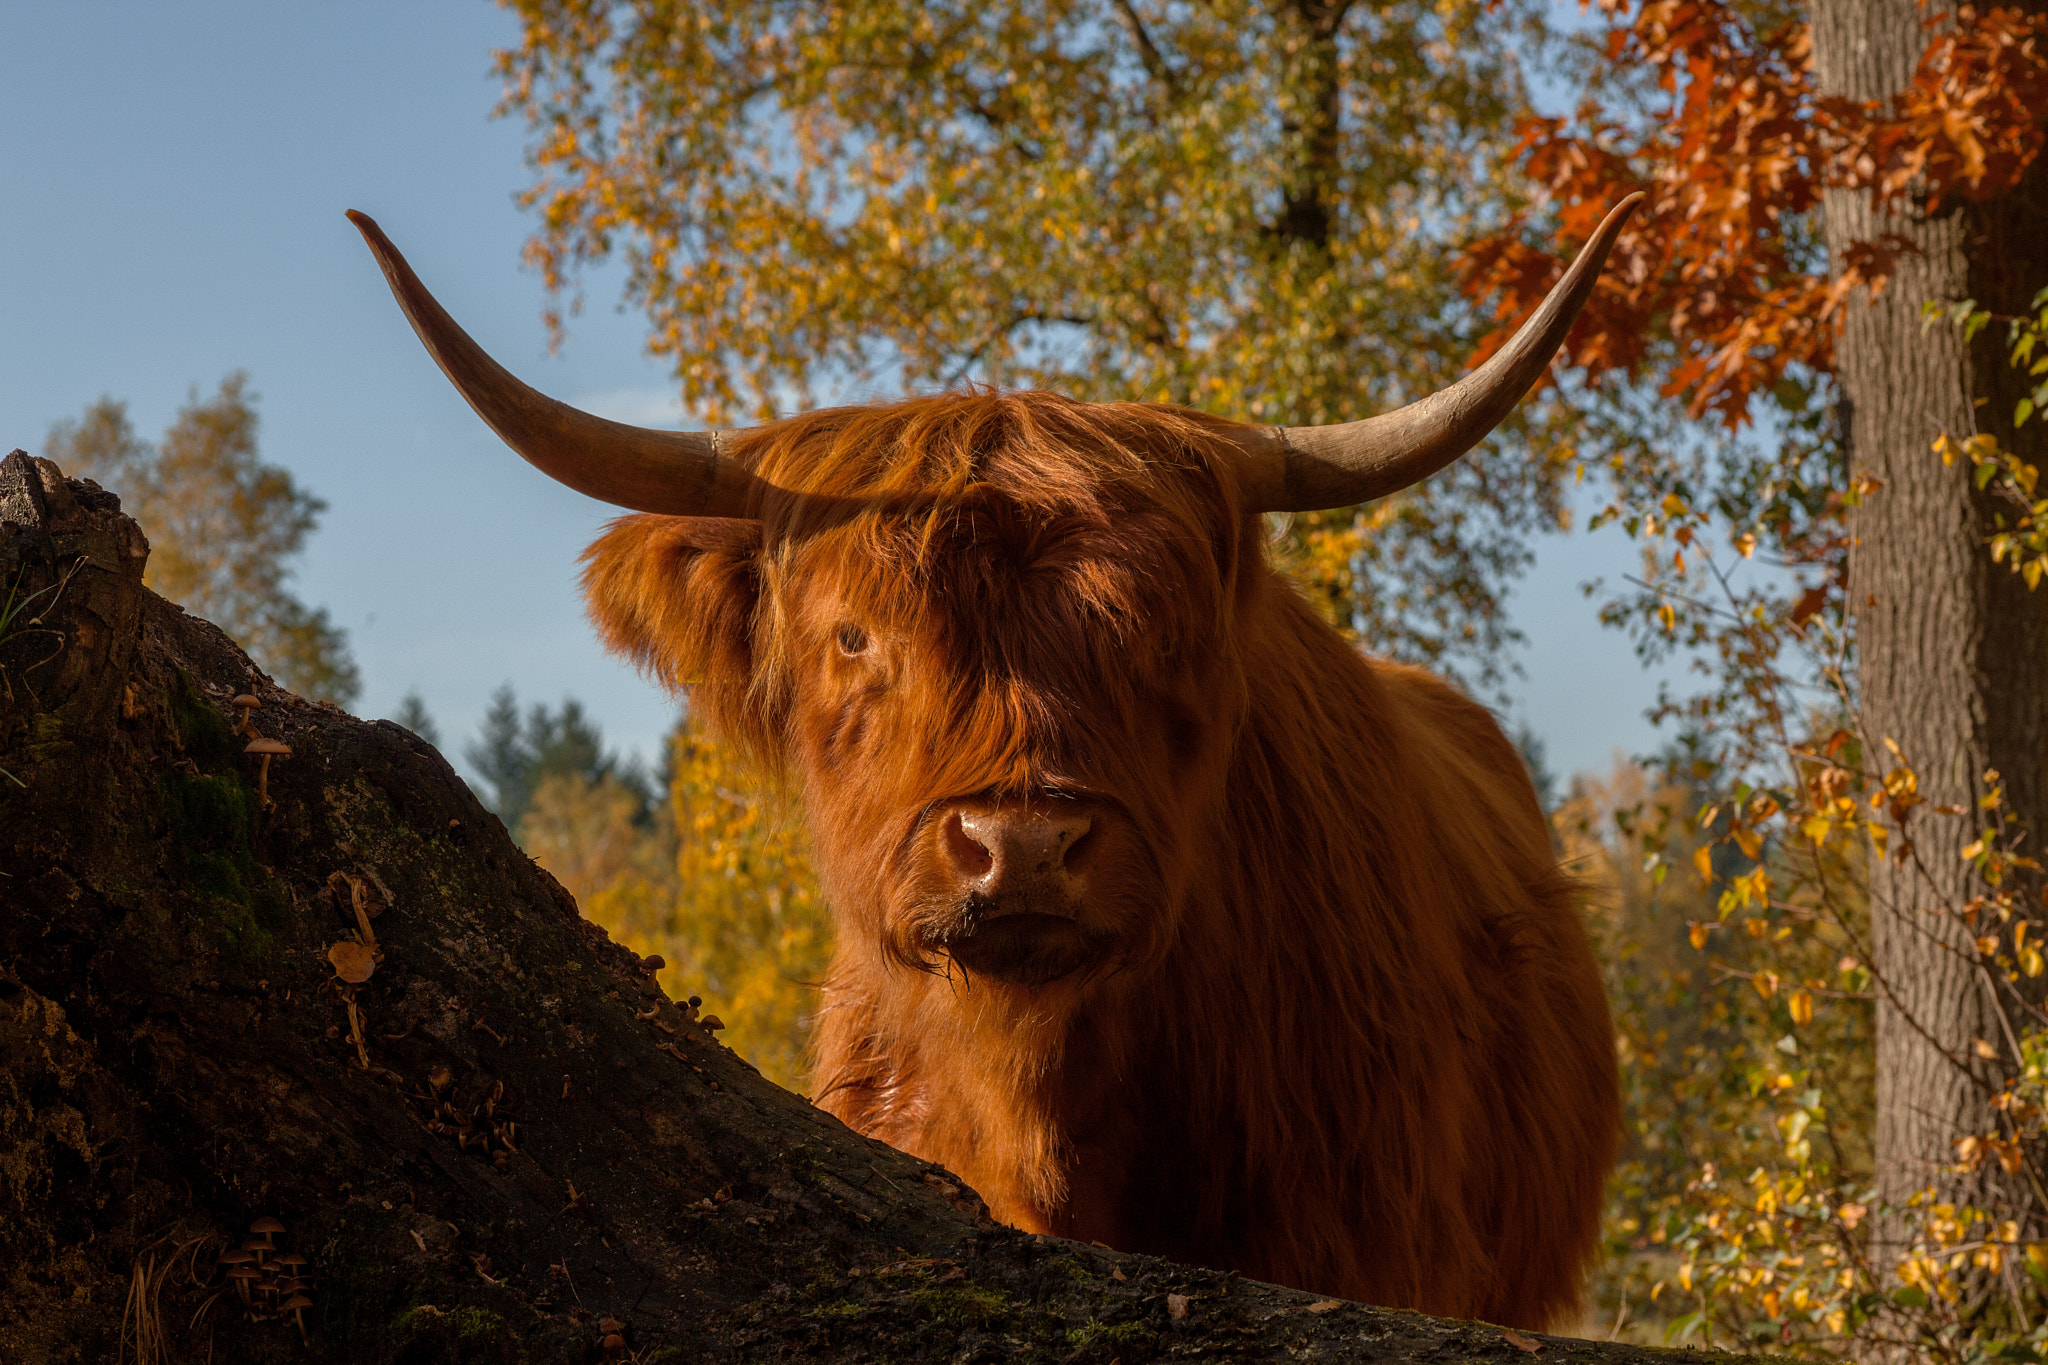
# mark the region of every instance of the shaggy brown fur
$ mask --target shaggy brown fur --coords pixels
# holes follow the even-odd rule
[[[763,477],[758,543],[736,523],[642,515],[621,519],[587,552],[586,593],[606,642],[681,689],[718,730],[800,784],[839,936],[816,1042],[820,1103],[857,1129],[959,1171],[1006,1222],[1350,1298],[1529,1327],[1550,1325],[1575,1308],[1618,1125],[1607,1007],[1587,940],[1519,757],[1484,710],[1425,673],[1358,655],[1269,568],[1216,419],[1153,405],[1084,405],[1046,394],[971,392],[803,415],[736,437],[733,452]],[[933,855],[930,813],[946,802],[991,797],[1082,800],[1102,814],[1084,922],[1090,965],[1044,985],[1016,984],[965,971],[932,944],[949,892]]]

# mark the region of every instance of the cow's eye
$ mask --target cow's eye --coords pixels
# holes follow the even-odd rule
[[[837,644],[842,653],[849,656],[855,656],[864,652],[868,646],[868,637],[860,627],[850,624],[839,626],[837,633]]]

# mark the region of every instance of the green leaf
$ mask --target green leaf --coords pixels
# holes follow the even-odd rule
[[[1892,1292],[1891,1299],[1895,1305],[1903,1308],[1914,1309],[1926,1307],[1930,1301],[1925,1291],[1916,1286],[1905,1286]]]
[[[1691,1336],[1701,1325],[1704,1319],[1704,1312],[1694,1312],[1673,1320],[1666,1328],[1664,1334],[1664,1344],[1668,1346],[1682,1341]]]

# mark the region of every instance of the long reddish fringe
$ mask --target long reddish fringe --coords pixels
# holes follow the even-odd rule
[[[1520,759],[1487,711],[1424,672],[1360,656],[1268,566],[1260,518],[1242,509],[1222,421],[1167,407],[1080,404],[1048,394],[975,391],[806,414],[734,438],[734,453],[762,475],[759,549],[732,524],[638,515],[617,521],[585,556],[589,608],[607,644],[680,689],[716,731],[801,788],[839,938],[815,1040],[819,1103],[854,1127],[958,1171],[1013,1225],[1167,1256],[1351,1299],[1536,1328],[1575,1312],[1619,1124],[1608,1010],[1587,938]],[[1128,838],[1093,890],[1122,947],[1100,970],[1034,989],[973,977],[919,952],[910,930],[935,887],[913,836],[921,813],[945,798],[1052,789],[1107,793],[1121,803]],[[848,621],[875,642],[857,661],[833,646]]]

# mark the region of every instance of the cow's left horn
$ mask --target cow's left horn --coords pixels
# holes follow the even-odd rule
[[[635,427],[588,414],[533,390],[491,359],[440,306],[371,218],[351,210],[347,216],[359,229],[379,263],[400,306],[430,354],[467,401],[510,447],[549,476],[596,499],[636,510],[694,517],[747,518],[752,476],[732,460],[721,458],[718,433],[674,432]]]
[[[1622,200],[1609,214],[1529,322],[1492,358],[1452,386],[1387,414],[1333,426],[1264,428],[1247,443],[1251,464],[1247,503],[1257,511],[1310,511],[1362,503],[1397,492],[1444,468],[1477,444],[1503,420],[1545,370],[1593,288],[1599,272],[1623,225],[1644,196],[1639,192]]]

